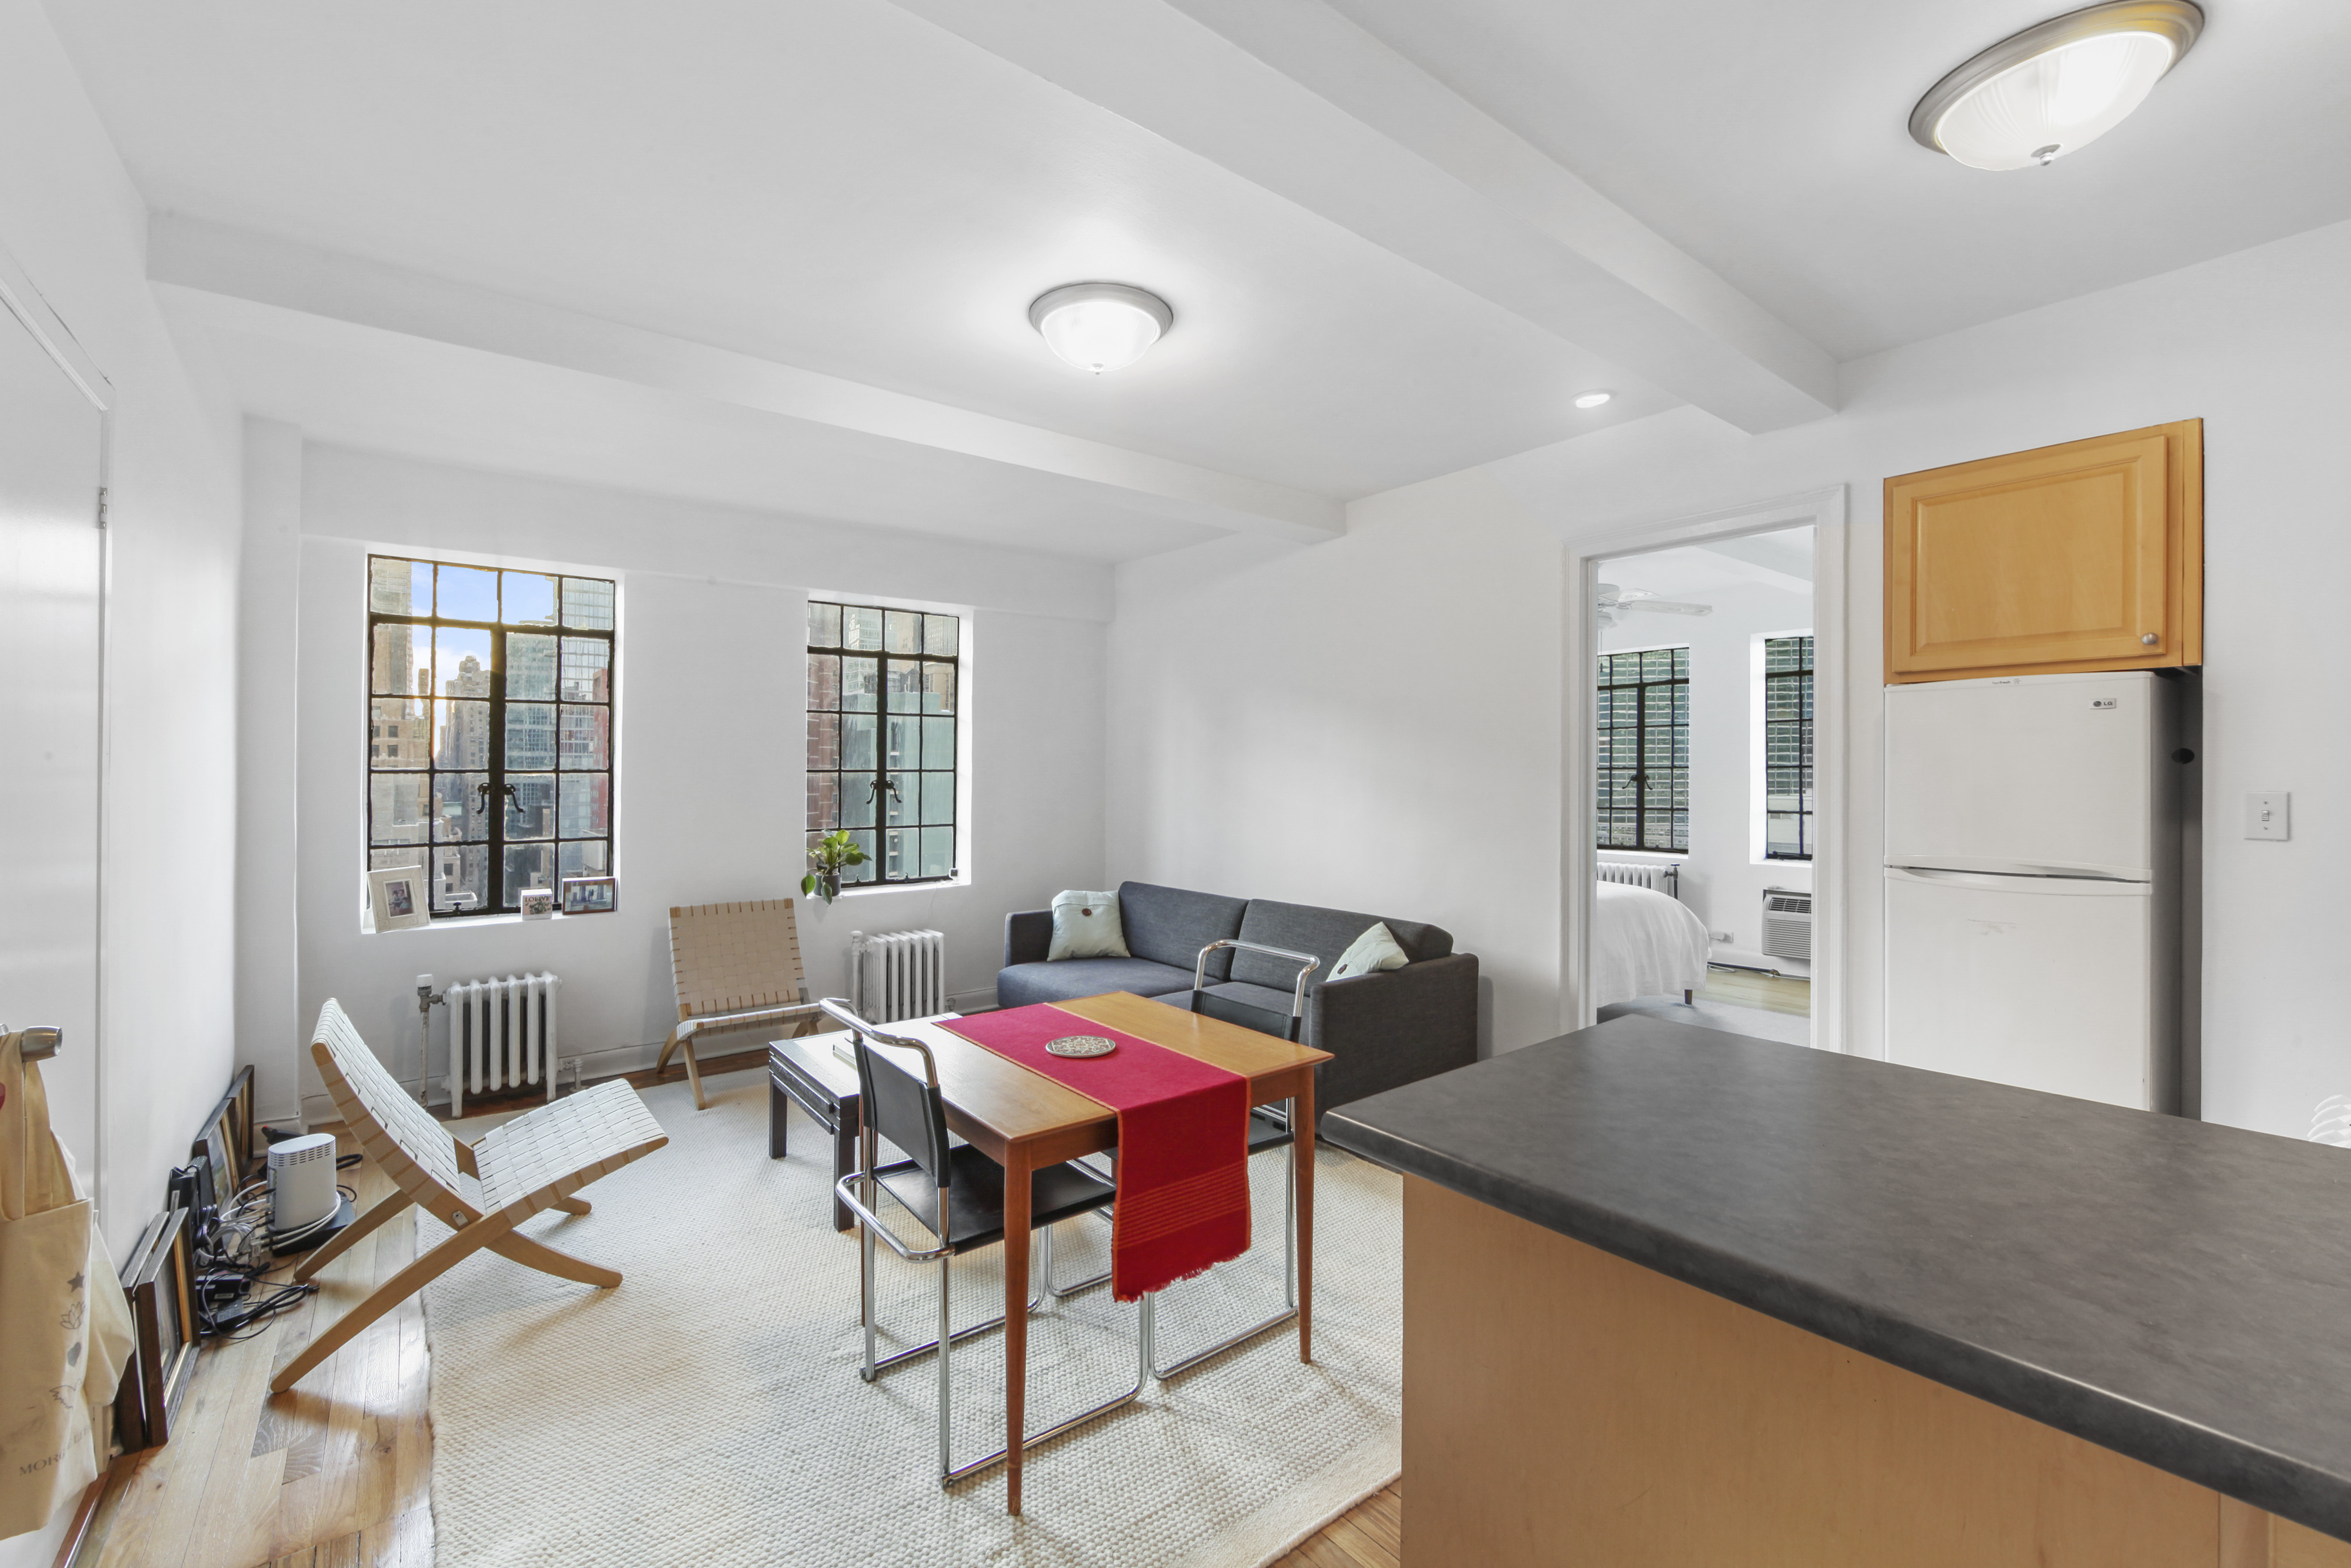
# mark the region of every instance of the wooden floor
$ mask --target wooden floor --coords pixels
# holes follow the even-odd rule
[[[430,1568],[434,1551],[429,1501],[433,1444],[426,1410],[427,1366],[421,1307],[413,1298],[373,1325],[284,1396],[269,1397],[267,1380],[308,1343],[311,1334],[414,1256],[413,1210],[390,1221],[320,1272],[321,1291],[245,1341],[206,1344],[171,1443],[117,1462],[78,1561],[87,1568]],[[391,1190],[391,1183],[370,1163],[340,1174],[363,1209]]]
[[[1718,968],[1709,970],[1706,986],[1698,992],[1698,998],[1717,1002],[1763,1009],[1800,1016],[1809,1016],[1811,1010],[1809,980],[1785,976],[1778,977]]]
[[[1366,1499],[1273,1564],[1275,1568],[1398,1568],[1401,1554],[1402,1498],[1400,1480]]]

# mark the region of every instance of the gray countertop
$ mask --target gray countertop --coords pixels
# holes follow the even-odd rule
[[[1621,1019],[1332,1110],[1322,1136],[1345,1147],[1878,1358],[2335,1536],[2351,1540],[2351,1151],[1637,1017]]]

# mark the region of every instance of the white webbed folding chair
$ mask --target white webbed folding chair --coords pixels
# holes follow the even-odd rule
[[[399,1188],[304,1260],[293,1276],[302,1282],[412,1203],[455,1228],[455,1232],[388,1279],[325,1330],[270,1380],[273,1393],[284,1392],[385,1313],[473,1253],[484,1250],[558,1277],[608,1289],[622,1282],[621,1272],[578,1259],[516,1231],[518,1223],[552,1207],[584,1216],[590,1205],[572,1195],[591,1182],[664,1146],[668,1138],[633,1088],[616,1079],[553,1101],[487,1132],[472,1146],[458,1139],[413,1100],[377,1059],[333,998],[321,1010],[311,1052],[352,1136]]]

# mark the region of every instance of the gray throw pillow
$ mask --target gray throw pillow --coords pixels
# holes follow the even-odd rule
[[[1087,958],[1131,956],[1123,936],[1119,903],[1115,892],[1063,891],[1051,903],[1052,934],[1047,961]]]

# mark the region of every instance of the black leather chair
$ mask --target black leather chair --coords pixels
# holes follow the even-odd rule
[[[950,1352],[954,1343],[1002,1324],[1002,1315],[956,1332],[949,1327],[952,1259],[1004,1241],[1004,1168],[975,1147],[950,1143],[935,1059],[923,1041],[882,1032],[860,1018],[840,999],[824,999],[821,1008],[853,1033],[862,1096],[859,1168],[839,1179],[835,1193],[860,1222],[864,1358],[859,1375],[871,1383],[887,1367],[925,1354],[936,1353],[939,1478],[943,1487],[987,1469],[1006,1458],[1003,1449],[958,1468],[952,1462]],[[936,1337],[878,1360],[873,1300],[876,1238],[907,1262],[938,1263]],[[1044,1280],[1050,1278],[1050,1226],[1108,1206],[1115,1187],[1079,1166],[1066,1161],[1031,1173],[1031,1232],[1043,1231],[1038,1262]],[[1140,1358],[1134,1387],[1040,1432],[1024,1434],[1024,1449],[1050,1439],[1139,1397],[1153,1356],[1148,1333],[1150,1297],[1141,1303]],[[920,1249],[902,1241],[877,1211],[884,1192],[935,1240]],[[878,1167],[877,1139],[885,1139],[913,1158]]]

